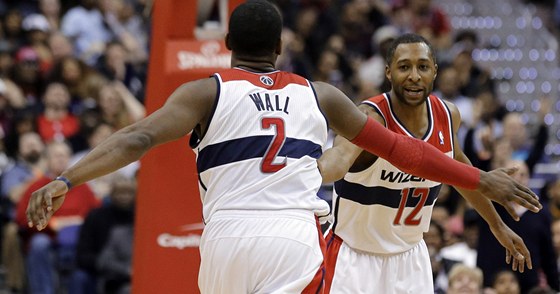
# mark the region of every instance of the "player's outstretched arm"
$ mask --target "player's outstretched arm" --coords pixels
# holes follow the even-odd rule
[[[327,149],[317,161],[322,178],[323,183],[330,183],[342,179],[357,158],[363,150],[359,147],[353,144],[343,137],[337,135],[332,148]]]
[[[466,199],[488,224],[493,234],[499,242],[506,250],[506,263],[512,264],[512,270],[522,272],[524,272],[525,263],[529,269],[532,269],[532,260],[528,249],[521,238],[506,225],[496,211],[490,200],[486,197],[477,191],[467,190],[456,188],[462,196]],[[460,114],[456,106],[450,102],[446,102],[452,114],[452,121],[460,123],[453,124],[453,128],[455,159],[468,165],[472,165],[468,158],[461,149],[457,136],[457,132],[460,126],[461,118]],[[511,203],[506,203],[505,207],[508,212],[514,219],[518,221],[519,217],[515,211]]]
[[[314,85],[320,105],[334,131],[343,136],[370,153],[377,155],[387,160],[400,169],[408,173],[469,190],[477,190],[488,196],[492,192],[493,200],[503,205],[512,200],[533,211],[538,211],[541,207],[536,196],[533,192],[518,184],[503,171],[486,173],[472,167],[456,161],[450,158],[426,142],[397,134],[388,130],[380,124],[360,111],[341,91],[326,83],[315,82]],[[498,191],[497,186],[504,187],[506,191]]]
[[[457,188],[460,194],[466,199],[488,224],[491,231],[495,237],[506,250],[506,263],[511,264],[514,271],[524,272],[525,263],[529,269],[532,269],[532,262],[530,253],[523,240],[505,224],[498,214],[489,200],[478,192],[477,191],[467,190]],[[519,221],[519,217],[515,214],[515,219]],[[506,208],[510,214],[509,207],[511,206],[506,206]]]
[[[209,114],[216,95],[217,85],[215,79],[204,79],[185,84],[178,88],[169,98],[163,107],[147,117],[118,131],[100,144],[81,160],[60,175],[72,186],[76,186],[98,177],[108,174],[141,158],[149,149],[160,144],[182,137],[190,132],[201,120],[206,118]],[[29,226],[35,226],[40,230],[44,228],[52,215],[60,206],[69,187],[64,181],[56,180],[35,191],[32,195],[26,212]]]
[[[368,154],[370,158],[369,158],[364,161],[373,160],[378,157],[371,155],[342,136],[336,136],[332,148],[327,149],[318,160],[318,165],[322,175],[323,183],[330,183],[342,179],[356,161],[360,155]],[[385,126],[384,118],[374,111],[372,107],[361,104],[358,107],[361,111],[374,119]]]

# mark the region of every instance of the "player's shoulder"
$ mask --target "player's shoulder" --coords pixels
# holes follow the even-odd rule
[[[217,89],[218,85],[215,77],[213,75],[212,77],[204,78],[183,83],[183,84],[178,87],[176,91],[181,92],[196,94],[211,93],[215,93]]]
[[[362,101],[362,104],[383,104],[388,102],[387,93],[381,93],[383,94],[376,95],[368,98]]]
[[[432,103],[432,105],[441,105],[446,108],[453,114],[458,114],[458,109],[456,105],[452,102],[448,100],[441,98],[437,95],[433,93],[428,96],[428,98]]]
[[[447,107],[454,106],[454,104],[450,101],[442,98],[438,95],[436,93],[432,93],[428,95],[429,102],[430,101],[432,104],[437,103],[438,103]]]
[[[202,105],[210,106],[215,100],[219,91],[218,83],[214,77],[208,77],[210,78],[205,78],[187,82],[182,84],[170,95],[165,104],[171,105],[173,107],[181,106],[196,107],[202,107]]]
[[[461,115],[459,110],[457,106],[453,102],[440,98],[434,94],[429,94],[429,98],[431,102],[434,113],[444,116],[451,115],[452,121],[459,122],[461,121]]]
[[[359,108],[365,110],[369,113],[369,112],[373,112],[383,116],[383,113],[388,113],[389,111],[389,100],[388,95],[387,93],[383,93],[375,96],[373,96],[364,100],[360,103]]]

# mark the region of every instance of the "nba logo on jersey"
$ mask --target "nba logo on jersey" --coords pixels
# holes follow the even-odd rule
[[[267,76],[260,76],[260,81],[267,86],[272,86],[274,83],[274,81],[271,77]]]
[[[443,145],[444,143],[444,137],[441,131],[440,130],[438,134],[439,140],[440,145]]]

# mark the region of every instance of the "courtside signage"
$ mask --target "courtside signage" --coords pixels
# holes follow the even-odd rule
[[[166,45],[166,73],[172,73],[184,71],[193,71],[202,70],[206,72],[210,69],[226,69],[230,67],[231,52],[226,49],[224,41],[212,40],[203,41],[193,40],[188,41],[184,40],[169,40]]]
[[[165,232],[157,236],[157,243],[160,247],[167,248],[175,248],[181,250],[187,248],[198,248],[200,244],[201,232],[204,227],[204,223],[195,223],[191,224],[187,224],[180,227],[178,231],[185,232],[189,232],[188,234],[182,233],[175,234],[171,233]]]

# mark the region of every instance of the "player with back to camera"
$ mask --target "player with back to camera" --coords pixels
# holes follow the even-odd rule
[[[314,293],[322,292],[324,239],[320,232],[316,218],[330,213],[328,204],[316,196],[322,180],[316,161],[326,140],[328,127],[366,149],[388,159],[407,172],[470,189],[476,189],[504,205],[516,201],[534,211],[540,210],[538,200],[530,190],[515,183],[507,174],[514,170],[502,170],[486,173],[451,160],[426,143],[390,132],[363,113],[339,90],[328,84],[311,82],[297,75],[275,70],[275,61],[281,50],[282,19],[276,7],[265,1],[255,0],[240,4],[231,14],[225,45],[232,50],[231,67],[208,78],[185,83],[170,96],[164,106],[144,119],[120,130],[100,144],[81,160],[50,183],[34,193],[27,210],[29,225],[42,229],[55,211],[60,207],[69,188],[113,171],[138,159],[153,147],[182,137],[193,131],[191,143],[196,153],[205,225],[200,245],[201,263],[199,273],[199,288],[202,293]]]

